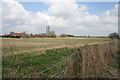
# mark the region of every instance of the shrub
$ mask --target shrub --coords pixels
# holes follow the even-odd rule
[[[110,38],[115,39],[115,38],[119,39],[119,34],[117,33],[112,33],[110,34],[109,34],[108,38]]]

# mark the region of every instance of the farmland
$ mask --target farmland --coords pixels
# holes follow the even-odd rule
[[[74,48],[79,47],[84,45],[93,44],[100,43],[110,40],[107,38],[31,38],[27,39],[29,38],[21,39],[3,38],[2,41],[2,45],[3,55],[10,55],[11,49],[12,47],[12,53],[15,54],[30,53],[34,53],[34,52],[38,53],[43,52],[43,54],[45,50],[59,48],[66,48],[64,47]]]
[[[8,38],[3,38],[2,41],[2,46],[3,64],[3,77],[6,78],[13,77],[17,78],[24,77],[31,74],[37,74],[34,76],[40,77],[40,75],[38,75],[38,73],[45,69],[49,67],[66,58],[72,54],[78,51],[77,49],[84,45],[99,44],[103,43],[107,41],[110,41],[110,39],[106,38],[27,38],[21,39],[23,38],[18,39]],[[58,71],[62,69],[67,65],[63,63],[62,66],[63,67],[56,66],[60,69],[58,70],[55,68],[52,70],[45,73],[49,74],[53,75],[56,71],[56,70]],[[46,75],[42,75],[42,77],[47,77]],[[70,62],[74,57],[69,61]],[[95,46],[96,48],[96,45]]]

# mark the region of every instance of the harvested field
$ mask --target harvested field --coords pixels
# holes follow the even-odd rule
[[[77,78],[75,77],[82,78],[92,78],[99,77],[104,78],[108,77],[113,78],[111,77],[116,77],[119,76],[115,73],[117,69],[115,68],[119,65],[110,63],[117,59],[112,57],[112,55],[116,55],[115,53],[117,50],[117,46],[112,47],[113,44],[109,45],[109,42],[111,42],[111,40],[107,38],[31,38],[17,39],[3,38],[2,41],[3,41],[2,45],[3,55],[3,78],[24,78],[28,77],[39,78],[48,78],[53,77],[57,74],[58,74],[57,77],[63,70],[64,72],[64,73],[58,77],[63,78]],[[64,61],[49,70],[44,72],[44,74],[40,74],[41,72],[56,64],[72,55],[77,52],[79,52],[74,56],[73,56],[67,60]],[[73,65],[69,65],[75,61],[76,61]],[[79,57],[82,55],[84,57]],[[80,51],[78,50],[79,48],[80,50]],[[68,69],[65,68],[67,67]]]
[[[12,53],[15,54],[30,53],[38,52],[36,53],[44,52],[45,50],[59,48],[66,48],[64,47],[74,48],[79,47],[84,45],[93,44],[101,43],[110,40],[107,38],[29,38],[21,39],[23,38],[17,39],[7,38],[3,38],[2,41],[2,46],[3,54],[6,55],[10,55],[11,49],[12,47]]]

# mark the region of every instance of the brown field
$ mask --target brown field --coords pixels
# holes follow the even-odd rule
[[[21,39],[13,38],[2,38],[2,49],[3,55],[9,55],[11,52],[11,50],[13,54],[19,54],[26,53],[30,53],[34,52],[39,53],[43,52],[44,54],[44,51],[48,49],[61,48],[67,47],[72,48],[80,47],[81,46],[91,44],[103,43],[104,42],[109,41],[109,39],[107,38],[61,38],[57,37],[59,38],[23,38],[25,39],[19,38]]]
[[[3,73],[3,78],[21,78],[19,77],[25,78],[29,77],[38,78],[42,78],[40,77],[46,78],[50,78],[56,76],[56,77],[59,76],[54,74],[60,73],[59,74],[65,69],[66,69],[65,72],[58,78],[72,78],[76,77],[85,78],[90,78],[99,77],[103,78],[110,77],[108,78],[118,77],[117,72],[118,67],[116,55],[117,55],[117,41],[114,42],[114,41],[107,38],[62,38],[56,37],[58,38],[19,38],[21,39],[15,38],[2,38],[2,58],[3,70],[2,75]],[[42,74],[40,74],[40,72],[56,64],[57,63],[59,63],[59,64],[49,70],[46,71]],[[77,51],[77,54],[66,60],[61,63],[58,62],[60,62],[65,59],[76,53]],[[72,66],[67,69],[65,68],[69,66],[71,65]],[[74,62],[74,64],[70,64]]]

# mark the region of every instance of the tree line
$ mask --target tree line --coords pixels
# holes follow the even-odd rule
[[[4,35],[0,37],[13,38],[45,38],[46,37],[55,38],[58,36],[56,35],[48,35],[44,33],[40,34],[31,34],[33,33],[29,34],[24,33],[24,35],[20,36]],[[108,38],[115,39],[120,39],[120,37],[118,33],[114,32],[115,33],[110,33],[108,36]],[[60,36],[57,37],[62,37],[62,38],[67,37],[77,37],[75,35],[67,34],[60,34]],[[87,36],[88,37],[93,37],[91,36]],[[85,36],[85,37],[86,37],[86,36]]]

